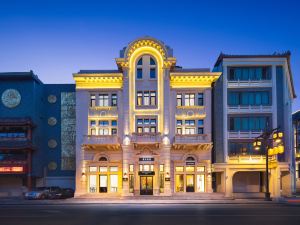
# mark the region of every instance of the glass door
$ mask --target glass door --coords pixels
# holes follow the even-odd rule
[[[194,185],[194,175],[189,174],[187,175],[186,176],[186,192],[195,192]]]
[[[143,195],[153,195],[153,177],[151,176],[141,176],[140,179],[140,194]]]
[[[182,174],[177,174],[175,178],[175,184],[176,186],[175,191],[178,192],[184,192],[184,175]]]
[[[107,193],[107,175],[100,175],[100,185],[99,192],[102,193]]]

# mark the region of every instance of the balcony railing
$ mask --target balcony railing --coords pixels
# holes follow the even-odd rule
[[[264,113],[268,113],[272,112],[272,106],[262,106],[264,105],[256,106],[250,106],[252,105],[246,106],[239,105],[237,106],[228,106],[228,113],[246,113],[253,112]]]
[[[99,145],[113,145],[118,144],[120,143],[119,139],[117,135],[85,135],[84,138],[84,144]]]
[[[229,131],[228,134],[228,138],[236,139],[243,138],[249,139],[253,139],[257,137],[262,134],[262,131],[245,131],[247,132],[241,131],[236,131],[238,132],[233,131]]]
[[[210,135],[206,134],[188,134],[184,135],[176,134],[174,140],[174,144],[198,144],[211,142],[210,137]]]
[[[118,112],[117,107],[113,106],[95,106],[93,107],[89,107],[89,116],[118,116]]]
[[[241,80],[237,80],[235,81],[228,81],[228,87],[263,87],[272,87],[272,80],[247,80],[239,81]]]
[[[195,105],[197,106],[177,106],[176,109],[176,115],[177,117],[181,117],[198,116],[203,116],[203,118],[206,114],[205,107],[203,106],[199,106]]]
[[[148,143],[160,143],[162,139],[161,134],[162,133],[132,133],[132,142],[135,143],[141,143],[139,144]]]

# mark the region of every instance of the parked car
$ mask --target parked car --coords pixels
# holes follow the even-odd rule
[[[44,187],[39,187],[37,188],[36,188],[32,190],[25,193],[24,196],[25,199],[44,199],[48,198],[49,190],[48,188]]]
[[[61,198],[63,199],[70,198],[74,197],[74,190],[71,188],[63,188],[62,190],[62,194]]]
[[[61,187],[54,186],[50,186],[52,187],[47,187],[48,191],[48,199],[59,199],[61,198],[63,193],[63,189],[59,188]]]

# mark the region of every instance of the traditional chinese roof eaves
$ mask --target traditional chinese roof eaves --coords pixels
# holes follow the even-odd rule
[[[35,80],[37,83],[42,84],[43,84],[41,80],[38,78],[39,77],[32,72],[34,71],[31,71],[27,72],[4,72],[0,73],[0,81],[11,80]]]
[[[27,149],[31,149],[31,150],[35,149],[31,141],[27,140],[1,140],[0,143],[0,150],[16,150]]]
[[[29,117],[20,118],[8,117],[3,117],[5,118],[0,118],[0,126],[25,126],[29,125],[29,126],[33,127],[34,125],[32,121]]]
[[[290,76],[291,85],[292,89],[293,98],[295,98],[297,97],[295,91],[293,80],[292,72],[291,69],[290,60],[291,52],[289,51],[285,51],[287,52],[279,53],[276,52],[272,54],[250,55],[235,55],[220,53],[220,54],[214,66],[215,67],[219,66],[219,65],[223,60],[225,58],[264,58],[286,58],[287,60],[288,68]]]

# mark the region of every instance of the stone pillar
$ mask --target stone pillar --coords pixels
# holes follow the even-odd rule
[[[131,152],[130,154],[131,148],[131,146],[129,142],[126,142],[129,140],[124,140],[122,145],[123,163],[123,171],[122,178],[123,182],[122,193],[123,196],[128,196],[132,195],[129,193],[129,163]]]
[[[209,159],[206,165],[207,170],[206,185],[206,192],[209,193],[213,193],[212,184],[212,171],[211,162]]]
[[[169,142],[167,142],[166,137],[165,137],[164,141],[167,143],[164,143],[162,148],[161,150],[161,154],[160,154],[162,158],[164,158],[165,179],[166,178],[174,179],[174,177],[171,177],[171,167],[170,163],[171,159],[170,160],[171,152],[170,154],[171,146]],[[171,191],[171,181],[165,181],[164,184],[164,195],[166,196],[170,196],[172,192]]]
[[[87,188],[88,190],[87,183],[87,178],[88,180],[87,173],[87,169],[84,163],[84,152],[85,150],[83,146],[80,146],[82,147],[78,150],[76,150],[77,152],[76,157],[77,155],[76,162],[76,188],[75,197],[77,197],[79,196],[87,193]]]
[[[226,169],[225,174],[225,197],[231,198],[232,196],[233,198],[233,177],[234,173],[231,172],[230,169]]]

